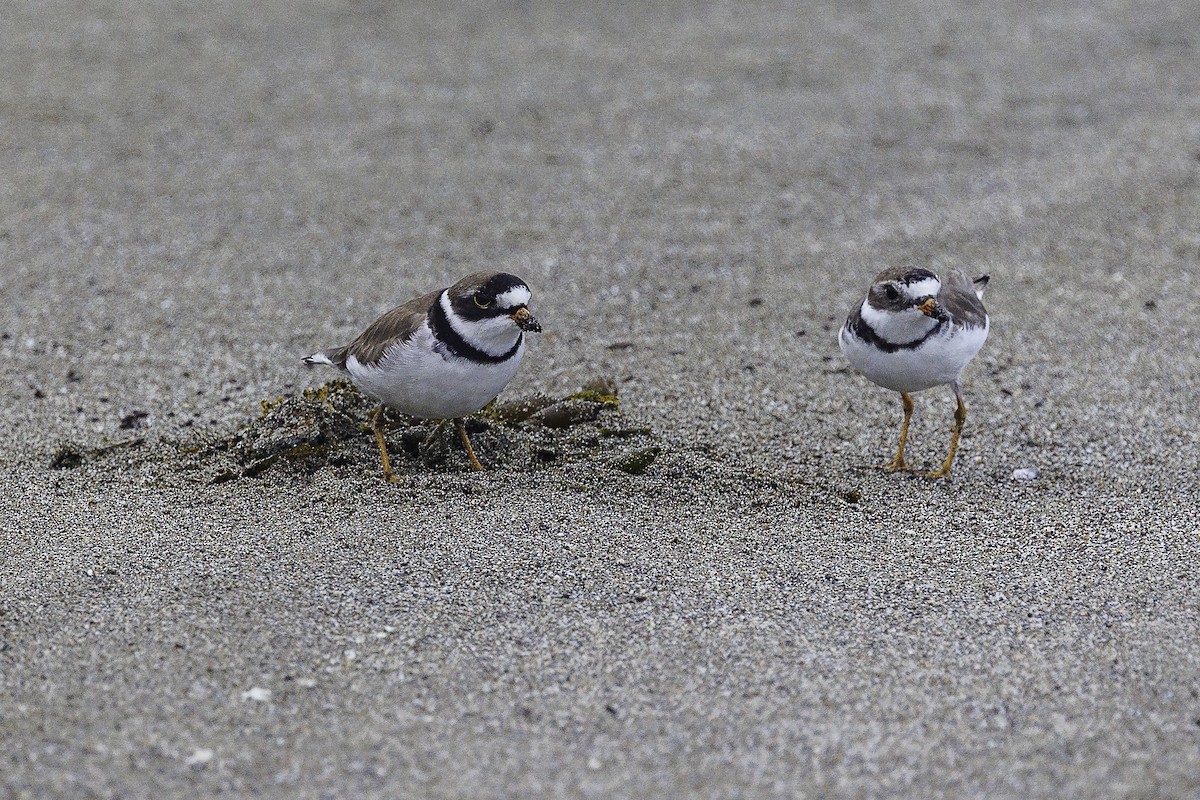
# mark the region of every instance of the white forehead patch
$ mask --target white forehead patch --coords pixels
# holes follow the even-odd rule
[[[914,300],[937,295],[941,285],[939,280],[935,278],[926,278],[915,283],[907,285],[901,284],[901,288],[909,298]]]
[[[531,292],[526,286],[516,286],[496,296],[496,302],[499,307],[507,309],[522,306],[527,306],[531,299]]]

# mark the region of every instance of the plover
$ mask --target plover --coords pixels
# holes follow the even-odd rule
[[[441,420],[453,419],[473,470],[482,469],[468,438],[463,417],[481,409],[499,394],[515,375],[525,350],[525,332],[540,332],[542,327],[527,307],[532,295],[525,281],[503,272],[479,272],[466,276],[452,286],[417,297],[379,317],[350,344],[318,351],[302,359],[307,365],[327,364],[345,372],[360,389],[381,402],[370,419],[381,455],[385,477],[395,483],[380,422],[385,407],[413,416]]]
[[[934,272],[922,268],[902,267],[883,271],[874,280],[864,300],[849,315],[839,334],[839,346],[855,369],[877,385],[900,393],[904,414],[897,453],[882,468],[890,472],[911,469],[905,459],[905,444],[914,407],[911,393],[947,384],[952,386],[957,403],[949,451],[940,469],[925,473],[930,478],[948,478],[967,413],[962,393],[961,372],[982,346],[989,332],[989,319],[981,299],[990,277],[986,274],[972,281],[959,269],[950,270],[942,281]]]

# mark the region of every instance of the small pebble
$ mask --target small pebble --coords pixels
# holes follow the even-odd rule
[[[260,702],[265,702],[269,700],[272,694],[270,690],[259,687],[252,687],[242,693],[241,698],[244,700],[250,700]]]
[[[1034,467],[1029,468],[1019,468],[1014,470],[1011,476],[1014,480],[1030,481],[1038,479],[1040,476],[1040,470]]]
[[[215,755],[213,749],[203,748],[198,748],[187,758],[186,762],[188,765],[197,766],[206,764],[212,760]]]

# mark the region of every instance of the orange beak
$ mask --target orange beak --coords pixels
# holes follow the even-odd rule
[[[916,308],[927,316],[933,317],[937,316],[937,305],[934,296],[929,296]]]
[[[542,332],[542,326],[538,321],[526,307],[522,307],[509,316],[522,330],[532,332]]]

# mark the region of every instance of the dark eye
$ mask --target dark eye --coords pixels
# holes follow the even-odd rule
[[[885,295],[889,301],[897,301],[899,298],[899,293],[895,286],[891,284],[885,284],[883,288]]]
[[[478,294],[473,295],[473,300],[476,306],[482,309],[486,309],[492,304],[492,300],[484,297],[477,293]]]

